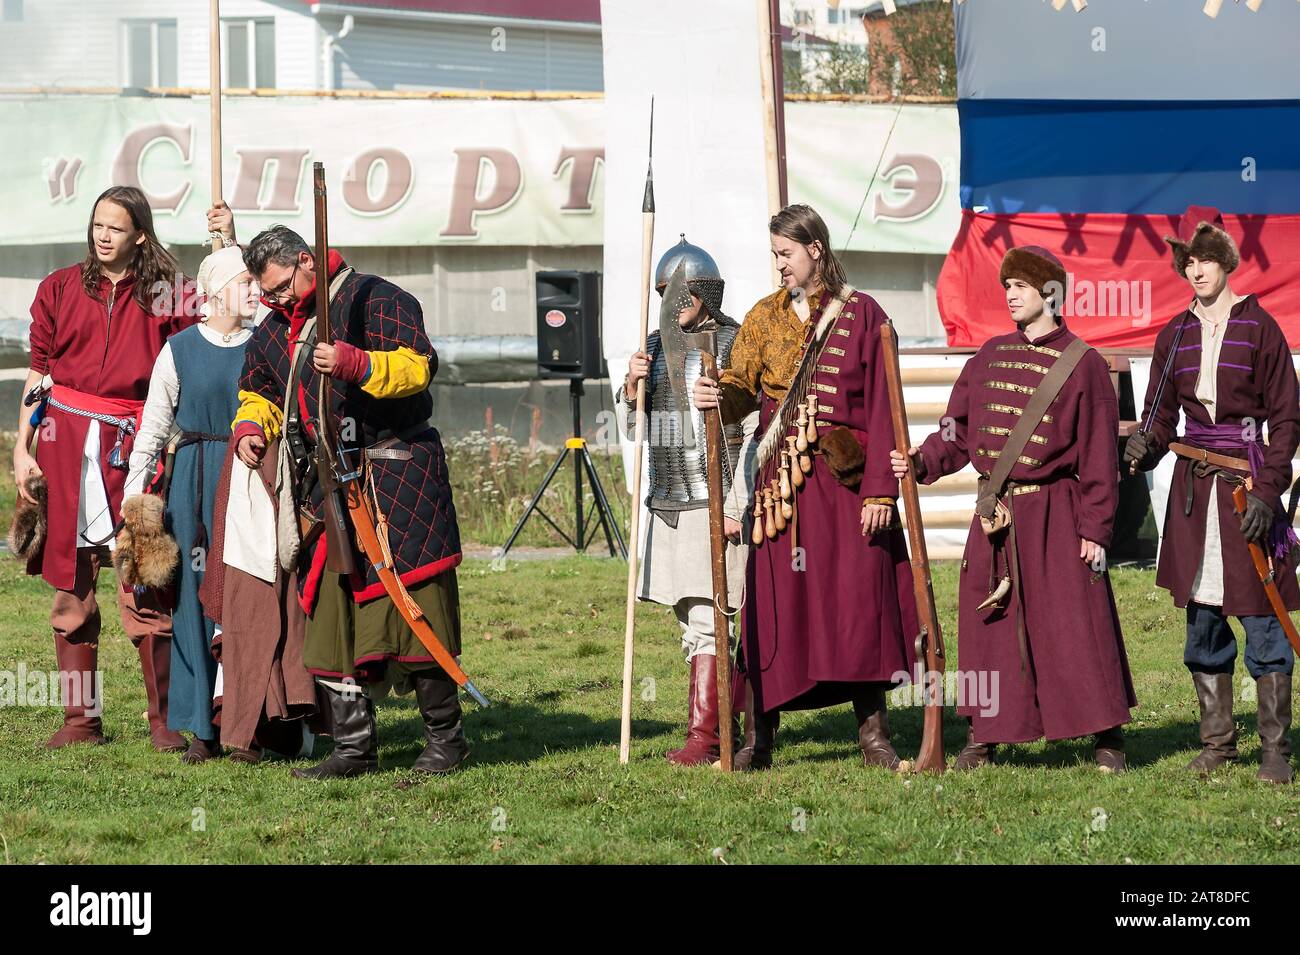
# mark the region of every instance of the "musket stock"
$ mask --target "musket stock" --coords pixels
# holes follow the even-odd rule
[[[881,329],[881,339],[890,405],[895,447],[909,463],[908,475],[899,483],[905,510],[914,592],[920,626],[917,642],[917,660],[924,663],[925,671],[921,676],[922,687],[926,690],[922,742],[914,770],[940,773],[945,770],[943,743],[943,677],[945,666],[945,651],[933,591],[916,478],[908,452],[911,443],[899,367],[897,339],[892,323],[886,322]]]

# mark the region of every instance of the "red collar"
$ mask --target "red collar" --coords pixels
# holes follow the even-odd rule
[[[288,310],[283,304],[267,302],[264,298],[263,302],[283,319],[289,322],[289,338],[295,339],[306,320],[315,312],[316,284],[314,279],[309,287],[299,299]],[[340,254],[335,249],[329,249],[327,257],[327,272],[331,281],[346,264]]]

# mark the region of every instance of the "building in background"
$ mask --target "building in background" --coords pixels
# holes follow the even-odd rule
[[[599,91],[602,83],[599,0],[350,0],[338,3],[312,3],[301,0],[225,0],[222,4],[223,80],[226,87],[291,90],[533,90]],[[112,3],[77,0],[4,0],[0,31],[0,85],[7,87],[102,88],[207,88],[208,0],[116,0]]]
[[[439,128],[425,93],[462,94],[530,119],[549,108],[562,115],[567,107],[507,98],[522,91],[595,97],[593,119],[575,125],[557,117],[547,155],[524,156],[542,147],[511,146],[524,162],[535,162],[513,211],[518,215],[530,189],[562,193],[575,168],[560,155],[567,145],[597,152],[602,144],[598,100],[603,85],[599,0],[356,0],[312,4],[299,0],[222,0],[222,61],[226,120],[226,190],[231,192],[239,162],[233,152],[261,134],[270,146],[288,147],[280,116],[316,110],[324,137],[359,148],[395,129],[424,142],[411,189],[418,199],[462,146],[493,147],[476,128]],[[482,426],[487,407],[519,436],[528,436],[543,408],[545,440],[561,439],[568,425],[567,390],[532,381],[536,321],[534,274],[541,269],[602,269],[600,218],[601,159],[590,156],[590,208],[562,212],[549,230],[520,233],[524,239],[445,237],[435,215],[424,226],[410,203],[390,245],[371,239],[351,246],[332,193],[332,235],[355,267],[390,277],[421,299],[429,331],[447,357],[441,379],[472,383],[435,387],[435,397],[451,431]],[[115,0],[114,4],[66,0],[4,0],[0,18],[0,109],[48,124],[53,111],[101,101],[116,114],[134,113],[143,98],[164,108],[205,92],[208,78],[208,0]],[[862,242],[883,228],[912,229],[940,205],[956,175],[955,156],[925,159],[899,126],[867,115],[857,103],[820,107],[814,129],[843,129],[846,146],[859,133],[861,145],[837,159],[832,175],[798,162],[798,130],[814,116],[807,103],[787,110],[792,138],[791,199],[842,208],[832,228],[835,242],[855,241],[843,256],[852,282],[878,296],[906,335],[934,343],[944,341],[933,292],[943,258],[934,242]],[[35,286],[46,274],[85,255],[76,228],[44,243],[10,229],[0,243],[0,339],[22,337]],[[88,200],[109,183],[110,175],[69,172],[37,124],[27,133],[11,124],[12,139],[36,143],[29,156],[11,155],[5,179],[34,197],[32,217],[56,208],[84,223]],[[867,40],[859,12],[878,4],[794,2],[782,34],[787,58]],[[201,102],[194,103],[190,214],[207,203],[206,132]],[[191,274],[204,254],[202,229],[174,234],[172,245]],[[341,106],[356,118],[357,100],[370,98],[387,127],[372,131],[354,120],[340,124]],[[268,212],[241,213],[235,206],[243,238],[276,219]],[[260,203],[278,172],[272,166],[258,186]],[[79,119],[86,141],[100,134],[100,124]],[[307,151],[317,142],[314,128],[293,141]],[[742,316],[750,303],[727,301],[729,311]],[[605,321],[631,320],[615,308],[608,308]],[[153,146],[153,164],[172,147]],[[9,354],[7,365],[23,364],[22,353]]]

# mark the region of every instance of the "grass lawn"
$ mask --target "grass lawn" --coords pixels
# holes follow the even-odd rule
[[[6,861],[32,863],[189,862],[711,862],[719,849],[727,862],[985,862],[1017,863],[1290,862],[1300,849],[1300,790],[1258,785],[1253,700],[1240,703],[1243,763],[1202,782],[1180,768],[1194,752],[1194,699],[1181,659],[1181,616],[1147,570],[1118,569],[1114,576],[1141,706],[1129,734],[1130,774],[1107,778],[1092,767],[1084,744],[1015,746],[1001,764],[971,774],[905,778],[861,767],[849,707],[789,715],[783,723],[775,768],[766,774],[724,776],[708,768],[676,770],[662,756],[682,738],[686,673],[668,610],[643,605],[639,611],[633,760],[620,768],[617,753],[625,564],[607,559],[575,557],[512,564],[498,572],[486,561],[467,561],[461,571],[465,639],[464,664],[495,705],[488,711],[465,705],[472,761],[454,777],[416,783],[406,771],[423,746],[413,698],[387,698],[378,708],[383,774],[315,785],[290,779],[285,761],[250,767],[220,761],[193,768],[150,750],[137,659],[122,631],[111,599],[112,573],[101,581],[107,746],[43,750],[60,717],[51,707],[0,708],[0,830]],[[47,622],[49,590],[7,559],[0,563],[0,670],[54,668]],[[916,752],[922,711],[908,708],[893,711],[896,746],[905,757]],[[955,628],[955,566],[940,567],[937,585],[949,640]],[[962,744],[962,727],[948,719],[949,756]],[[645,678],[654,680],[654,700],[641,699]]]

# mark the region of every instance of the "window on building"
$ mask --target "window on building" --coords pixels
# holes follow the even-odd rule
[[[172,88],[178,85],[178,57],[177,24],[175,20],[131,20],[123,22],[126,52],[124,82],[126,86]]]
[[[275,64],[275,24],[272,18],[231,18],[222,20],[222,51],[224,62],[224,85],[235,88],[272,88],[276,87]]]
[[[850,26],[862,20],[866,12],[865,8],[850,8],[842,6],[828,10],[828,21],[831,25]]]
[[[23,19],[23,0],[4,0],[3,5],[3,20],[6,22],[21,22]]]

